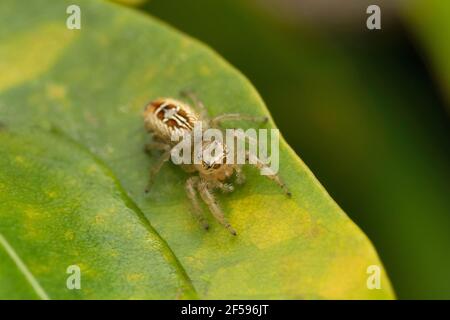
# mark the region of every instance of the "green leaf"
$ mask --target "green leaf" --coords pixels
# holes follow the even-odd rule
[[[173,251],[190,278],[200,298],[335,298],[388,299],[394,297],[389,281],[373,247],[367,238],[334,202],[309,170],[283,140],[280,146],[280,173],[294,194],[292,199],[286,198],[275,185],[250,168],[246,170],[248,182],[230,195],[220,195],[219,199],[231,223],[239,233],[235,238],[210,218],[212,227],[208,232],[203,231],[190,213],[190,204],[185,196],[184,183],[188,175],[174,165],[166,165],[156,179],[150,196],[144,193],[149,169],[156,159],[143,153],[143,146],[149,138],[143,129],[142,108],[148,101],[159,96],[178,96],[179,91],[186,88],[194,90],[205,103],[212,116],[227,112],[239,112],[257,115],[267,115],[267,111],[260,97],[248,80],[209,49],[152,18],[123,7],[104,2],[79,1],[83,18],[81,30],[66,30],[64,20],[65,7],[71,2],[34,1],[25,5],[11,1],[3,1],[0,5],[0,14],[4,28],[0,28],[1,56],[6,57],[9,75],[0,80],[0,119],[11,128],[33,125],[46,128],[56,125],[79,144],[84,146],[110,167],[128,193]],[[381,266],[381,290],[369,290],[367,286],[367,268],[372,265]],[[27,50],[37,42],[46,50]],[[86,226],[85,233],[87,238],[91,232]],[[44,61],[45,65],[32,62]],[[274,127],[272,121],[267,127]],[[48,148],[54,145],[50,140]]]
[[[47,298],[68,299],[93,298],[160,298],[195,297],[194,291],[187,277],[165,242],[156,233],[141,212],[128,197],[108,168],[93,156],[72,142],[51,135],[38,132],[23,134],[11,133],[1,130],[0,135],[0,232],[0,298]],[[66,283],[69,276],[66,271],[70,265],[79,266],[81,273],[81,290],[68,290]]]

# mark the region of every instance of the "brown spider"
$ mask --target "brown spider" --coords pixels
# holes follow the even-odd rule
[[[246,120],[258,123],[267,123],[268,117],[258,117],[235,113],[223,114],[210,119],[202,102],[191,92],[182,92],[183,96],[189,98],[199,110],[198,114],[186,103],[170,98],[160,98],[151,102],[145,107],[144,116],[145,127],[147,131],[153,134],[153,142],[146,145],[146,151],[155,150],[161,150],[162,154],[150,172],[150,184],[154,181],[155,176],[161,168],[171,157],[171,151],[178,142],[172,140],[174,134],[182,137],[187,135],[192,136],[193,128],[201,122],[202,129],[215,128],[219,129],[222,122],[229,120]],[[222,142],[223,152],[212,159],[203,159],[197,164],[180,164],[185,171],[198,174],[187,179],[185,187],[188,197],[192,203],[195,215],[205,229],[210,228],[203,214],[197,194],[200,194],[201,199],[206,203],[215,218],[235,236],[236,232],[225,217],[213,194],[214,189],[219,189],[224,192],[231,192],[235,189],[232,184],[226,182],[235,173],[235,183],[240,184],[245,183],[245,177],[242,171],[242,165],[235,162],[230,164],[226,161],[227,157],[227,147]],[[253,165],[260,169],[271,169],[255,155],[248,151],[246,151],[246,162],[253,159]],[[291,193],[278,175],[272,171],[266,176],[279,185],[290,198]],[[202,142],[202,149],[210,147],[213,142]],[[246,138],[237,134],[236,139]],[[148,192],[149,186],[145,191]]]

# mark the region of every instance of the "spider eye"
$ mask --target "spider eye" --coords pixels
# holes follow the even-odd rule
[[[204,156],[202,164],[204,169],[209,170],[216,170],[221,168],[226,162],[227,153],[223,151],[219,154],[218,155],[216,151],[214,152],[216,153]]]
[[[214,164],[206,163],[208,162],[203,162],[203,167],[206,169],[211,169],[213,165]]]
[[[222,163],[213,163],[203,162],[202,164],[205,169],[208,170],[212,170],[219,169],[222,165]]]

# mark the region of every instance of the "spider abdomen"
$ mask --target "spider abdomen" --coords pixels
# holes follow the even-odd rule
[[[146,129],[165,141],[170,142],[173,134],[184,135],[190,133],[199,119],[198,115],[186,104],[180,101],[170,98],[159,98],[149,103],[146,107],[144,113],[144,120]]]

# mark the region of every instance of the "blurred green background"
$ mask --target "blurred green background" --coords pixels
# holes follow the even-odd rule
[[[450,89],[447,57],[449,52],[450,6],[436,1],[413,1],[315,0],[189,0],[152,0],[141,4],[140,9],[161,19],[208,44],[244,73],[260,92],[285,138],[311,169],[336,201],[373,241],[386,267],[399,299],[450,299],[450,125],[447,111]],[[369,4],[379,4],[382,11],[382,30],[371,31],[366,28],[366,9]]]

